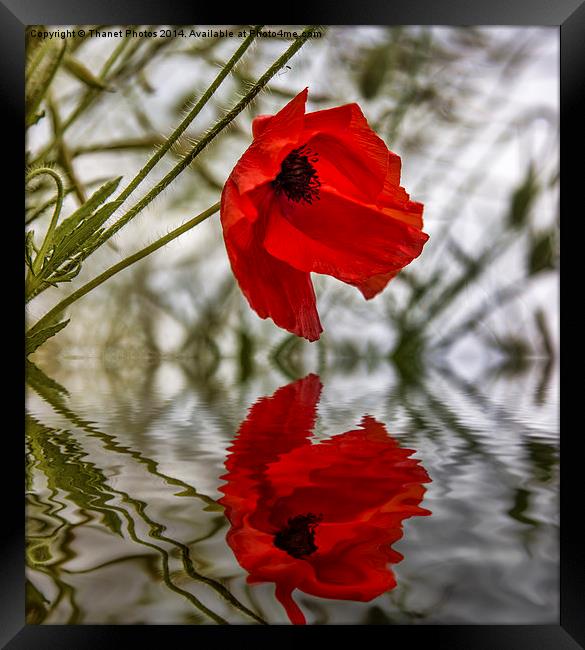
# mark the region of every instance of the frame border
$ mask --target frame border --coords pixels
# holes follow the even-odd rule
[[[561,122],[569,134],[581,134],[585,103],[581,97],[585,75],[585,0],[527,0],[511,2],[507,0],[452,0],[448,3],[419,0],[384,5],[378,0],[360,0],[359,6],[347,0],[338,0],[334,12],[313,4],[311,17],[293,17],[291,8],[272,24],[299,24],[318,21],[333,25],[399,24],[406,25],[509,25],[556,26],[560,28],[560,48]],[[565,471],[561,473],[561,551],[560,566],[561,600],[559,625],[487,625],[393,626],[392,640],[426,642],[437,648],[492,650],[496,648],[503,650],[577,650],[585,647],[585,566],[579,532],[571,529],[576,519],[571,497],[583,490],[578,467],[569,467],[579,457],[568,450],[576,443],[565,435]],[[104,0],[100,3],[81,3],[77,0],[0,0],[0,15],[3,28],[0,42],[4,107],[13,113],[13,123],[21,123],[24,112],[24,27],[30,24],[104,24],[159,23],[187,24],[195,18],[202,24],[224,24],[225,18],[211,18],[208,10],[152,0],[124,0],[124,4]],[[138,642],[136,626],[48,625],[26,625],[24,619],[24,512],[22,494],[18,490],[13,499],[4,499],[3,518],[14,525],[2,535],[0,567],[0,647],[18,650],[37,648],[97,648],[105,645],[115,648]],[[273,626],[269,629],[240,625],[227,627],[197,626],[197,641],[204,643],[240,643],[266,637],[291,646],[324,633],[329,643],[331,630],[340,627],[347,642],[360,640],[375,626]],[[561,151],[561,166],[568,178],[560,205],[577,205],[574,179],[583,167],[568,164],[574,153],[582,159],[582,146],[578,137],[566,138]],[[150,643],[194,640],[193,626],[149,625],[145,629]],[[22,441],[15,432],[8,430],[6,458],[22,456]],[[21,166],[7,165],[6,173],[14,174],[14,188],[22,184]],[[4,133],[19,141],[11,151],[22,151],[22,140],[14,133]],[[12,340],[23,340],[24,311],[22,325]],[[24,291],[17,292],[16,304],[23,304]],[[15,212],[20,213],[23,204],[19,195]],[[283,627],[287,630],[285,637],[277,632]],[[239,17],[231,14],[231,23]],[[14,269],[22,262],[17,258]],[[16,331],[19,322],[11,324]],[[21,356],[17,362],[23,368]],[[251,11],[243,22],[249,21]]]

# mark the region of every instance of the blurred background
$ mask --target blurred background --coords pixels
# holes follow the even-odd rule
[[[367,303],[356,289],[328,277],[313,275],[324,334],[312,345],[256,317],[233,280],[217,215],[98,288],[71,307],[69,325],[34,354],[29,372],[29,425],[30,622],[206,622],[205,615],[168,583],[217,605],[214,590],[194,579],[176,553],[182,543],[196,559],[198,571],[212,577],[269,622],[286,622],[267,585],[250,588],[225,543],[226,522],[215,502],[228,446],[254,400],[309,372],[318,372],[325,386],[316,435],[328,436],[355,427],[365,413],[375,416],[419,457],[432,479],[424,504],[434,516],[406,522],[404,539],[396,547],[406,558],[396,569],[399,587],[370,604],[301,599],[310,622],[552,623],[557,621],[558,398],[559,38],[558,28],[466,27],[328,27],[321,38],[310,39],[258,98],[186,171],[128,226],[87,260],[79,277],[32,300],[27,317],[30,325],[69,292],[219,200],[223,183],[251,140],[252,117],[275,112],[307,85],[310,111],[357,101],[371,126],[402,159],[402,183],[413,200],[424,203],[425,232],[431,235],[421,256],[395,278],[383,293]],[[70,182],[63,215],[73,212],[80,197],[121,174],[123,187],[182,118],[241,42],[234,38],[134,38],[108,73],[106,89],[90,88],[68,69],[59,69],[51,85],[51,101],[64,120],[85,106],[66,131],[67,171],[57,156],[52,161]],[[282,38],[259,39],[145,185],[144,194],[217,119],[224,114],[290,43]],[[77,38],[69,46],[86,68],[97,75],[121,40],[106,38]],[[52,186],[41,183],[27,198],[26,221],[40,233],[47,227]],[[42,119],[28,130],[27,161],[39,160],[54,136],[52,120]],[[157,539],[158,552],[136,541],[130,531],[150,542],[161,524],[175,543]],[[206,498],[177,499],[176,480]],[[222,616],[238,623],[241,610],[222,601]],[[130,588],[111,601],[122,571]],[[171,26],[137,26],[144,30]]]

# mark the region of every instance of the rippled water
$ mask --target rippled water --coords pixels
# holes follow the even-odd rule
[[[227,362],[211,377],[201,377],[191,360],[146,363],[140,360],[65,359],[50,367],[29,367],[27,406],[27,495],[28,621],[35,623],[285,623],[306,621],[311,624],[433,623],[533,624],[558,622],[558,440],[556,384],[538,362],[513,376],[487,372],[469,380],[459,368],[429,368],[419,382],[402,380],[387,363],[345,371],[328,370],[295,380],[269,368],[240,383]]]

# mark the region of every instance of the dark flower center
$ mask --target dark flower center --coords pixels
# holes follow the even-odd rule
[[[289,519],[287,525],[275,535],[274,544],[277,548],[283,550],[296,559],[300,559],[313,553],[318,549],[314,542],[315,532],[315,528],[322,519],[322,515],[315,515],[311,512],[303,515],[299,515]]]
[[[318,162],[318,155],[305,145],[303,145],[289,153],[282,163],[280,172],[272,182],[276,194],[284,193],[289,200],[298,203],[302,201],[311,204],[315,199],[319,199],[319,188],[321,184],[318,178],[317,172],[313,164]]]

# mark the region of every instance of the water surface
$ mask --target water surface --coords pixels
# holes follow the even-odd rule
[[[537,362],[512,375],[489,371],[470,379],[460,368],[429,366],[417,381],[402,379],[388,363],[288,377],[269,367],[240,382],[227,361],[210,377],[202,377],[192,359],[169,361],[83,359],[29,366],[27,405],[27,609],[29,622],[107,624],[287,624],[305,621],[310,624],[533,624],[558,622],[558,448],[557,401],[549,369]]]

